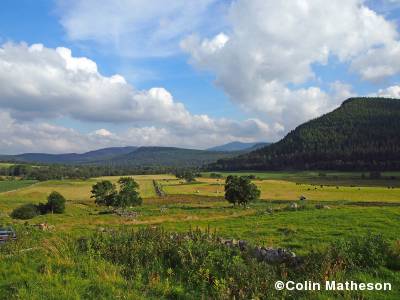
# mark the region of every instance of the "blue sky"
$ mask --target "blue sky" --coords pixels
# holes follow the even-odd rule
[[[2,0],[0,12],[0,42],[4,50],[0,55],[0,85],[8,88],[0,96],[0,121],[7,125],[8,130],[0,133],[0,153],[45,152],[80,152],[107,146],[140,145],[171,145],[195,148],[203,148],[231,141],[276,141],[299,124],[337,107],[347,97],[361,95],[399,97],[400,51],[399,32],[400,0],[363,1],[359,0],[337,1],[306,0],[283,3],[266,0],[204,0],[194,1],[172,0],[166,8],[161,0],[121,0],[116,2],[87,0]]]

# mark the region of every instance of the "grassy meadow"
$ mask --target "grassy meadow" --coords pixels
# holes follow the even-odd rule
[[[28,187],[36,183],[38,181],[32,180],[2,180],[4,181],[0,181],[0,193],[8,192],[17,190]]]
[[[18,252],[0,252],[0,283],[1,292],[14,287],[7,276],[11,276],[19,283],[14,288],[21,299],[32,299],[51,296],[35,289],[36,283],[54,287],[54,292],[66,288],[75,288],[72,292],[57,295],[59,299],[95,298],[97,289],[104,298],[111,298],[110,294],[125,299],[138,299],[154,287],[131,287],[120,267],[104,259],[94,263],[90,257],[82,257],[82,265],[71,256],[62,254],[62,247],[66,247],[65,253],[75,252],[67,242],[91,235],[99,231],[130,228],[136,230],[146,226],[161,228],[175,232],[186,232],[191,228],[209,229],[217,235],[226,238],[243,239],[255,245],[287,248],[299,255],[305,255],[325,249],[340,239],[380,234],[393,247],[399,244],[400,222],[400,196],[399,179],[381,179],[374,182],[365,178],[365,184],[359,184],[357,174],[338,173],[328,175],[323,184],[318,173],[306,172],[300,173],[252,173],[258,178],[252,181],[261,189],[261,199],[245,208],[232,207],[224,199],[224,179],[209,178],[207,173],[192,183],[185,183],[171,175],[137,175],[133,176],[140,186],[140,193],[144,200],[142,206],[129,209],[137,213],[136,217],[119,216],[110,212],[107,208],[96,206],[90,196],[91,186],[100,180],[107,179],[115,183],[120,177],[106,177],[83,180],[56,180],[41,182],[7,181],[0,182],[0,224],[13,225],[19,233]],[[14,208],[22,204],[45,202],[47,196],[53,191],[59,191],[67,200],[65,214],[42,215],[26,221],[10,219],[9,215]],[[390,282],[400,283],[400,275],[398,271],[383,269],[374,278],[382,279],[385,275]],[[51,231],[41,232],[31,225],[47,223],[55,227]],[[158,198],[153,183],[153,179],[160,184],[166,196]],[[147,294],[146,298],[168,298],[165,291],[160,294]],[[286,209],[293,201],[302,206],[296,210]],[[388,295],[390,300],[400,296],[399,289]],[[308,199],[302,203],[298,200],[301,194]],[[317,209],[316,204],[325,204],[325,209]],[[69,275],[66,281],[60,280],[64,273]],[[379,294],[366,294],[370,300]],[[32,254],[20,252],[32,248]],[[367,271],[356,277],[369,276]],[[56,252],[56,258],[52,257],[52,251]],[[29,262],[29,258],[34,258],[34,262]],[[98,287],[101,281],[105,286]],[[40,276],[32,282],[34,276]],[[283,295],[273,295],[279,298]],[[29,282],[28,286],[22,282]]]

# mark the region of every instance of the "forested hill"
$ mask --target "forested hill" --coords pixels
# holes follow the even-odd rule
[[[210,151],[169,147],[141,147],[136,150],[128,154],[119,156],[105,163],[114,165],[131,166],[152,167],[156,166],[181,167],[199,167],[205,164],[215,162],[219,159],[224,158],[229,158],[239,154],[241,152],[226,152]]]
[[[267,147],[236,157],[229,159],[218,160],[216,164],[211,164],[209,168],[215,170],[259,170],[318,169],[341,170],[400,170],[400,100],[384,98],[349,98],[340,107],[332,112],[310,121],[299,126],[280,141]]]

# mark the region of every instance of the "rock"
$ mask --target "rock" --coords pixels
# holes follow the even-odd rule
[[[48,229],[48,224],[46,223],[41,223],[34,225],[39,228],[37,229],[39,229],[43,231],[47,231]]]
[[[271,248],[267,248],[266,250],[266,254],[264,257],[264,261],[268,263],[274,264],[278,264],[286,262],[289,262],[296,257],[295,253],[289,251],[285,249],[280,248],[276,249]]]
[[[226,240],[224,244],[229,247],[233,247],[233,243],[232,240]]]
[[[134,211],[130,211],[119,209],[115,211],[115,215],[116,214],[119,216],[124,217],[131,218],[133,219],[138,217],[138,213]]]
[[[264,257],[262,252],[262,248],[260,247],[256,247],[253,252],[253,255],[258,261],[262,261]]]
[[[239,248],[242,252],[243,251],[247,248],[247,242],[244,240],[239,240],[238,243]]]
[[[273,214],[274,210],[271,208],[267,208],[266,213],[269,214]]]
[[[318,204],[317,204],[314,206],[318,209],[330,209],[330,207],[326,205]]]

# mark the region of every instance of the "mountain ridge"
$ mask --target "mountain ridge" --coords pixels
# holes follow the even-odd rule
[[[305,170],[309,169],[334,170],[400,170],[400,100],[392,98],[373,98],[360,97],[356,98],[350,98],[343,102],[341,106],[329,113],[299,125],[278,142],[255,151],[232,158],[218,161],[208,166],[209,169],[216,170]]]
[[[238,141],[235,141],[216,146],[206,149],[208,151],[237,151],[254,150],[270,144],[271,143],[261,142],[257,142],[247,143]]]

